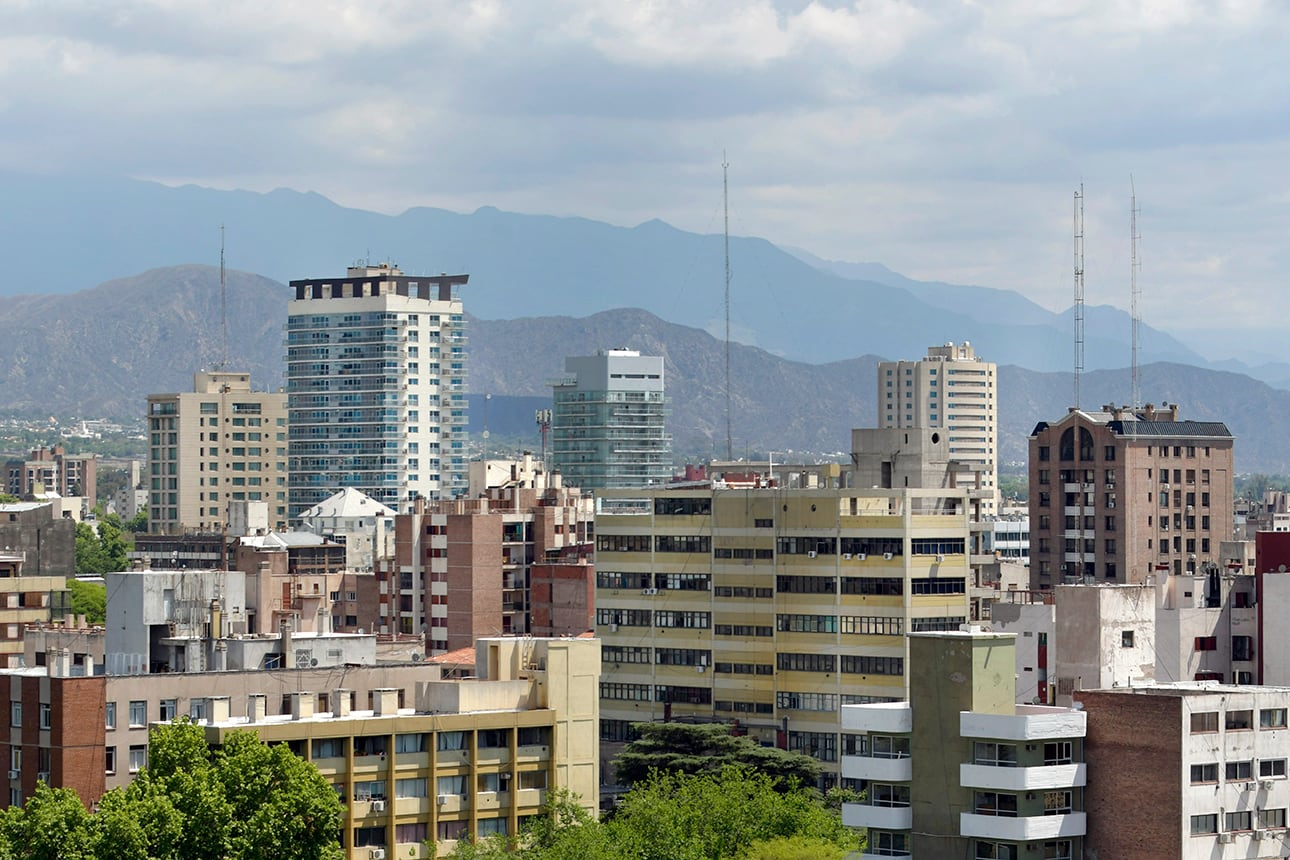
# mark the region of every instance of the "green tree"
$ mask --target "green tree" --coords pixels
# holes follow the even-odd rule
[[[104,584],[100,583],[74,579],[67,582],[67,588],[70,594],[72,612],[76,615],[83,615],[90,624],[103,624],[106,618],[106,589]]]
[[[734,736],[725,724],[638,723],[633,726],[639,737],[627,745],[615,761],[616,774],[621,783],[631,785],[650,776],[654,770],[686,774],[715,773],[730,765],[740,765],[769,776],[781,789],[793,784],[813,785],[820,774],[820,765],[815,759],[801,754],[763,746],[749,738]]]
[[[20,857],[24,860],[88,860],[92,857],[88,825],[90,814],[84,807],[75,791],[65,788],[50,788],[45,782],[38,782],[35,793],[20,807],[11,807],[0,822],[0,840],[6,844],[0,851],[0,857]]]
[[[141,509],[131,518],[124,523],[126,530],[133,534],[145,533],[148,528],[148,515],[147,506]]]
[[[641,860],[720,860],[737,857],[757,843],[796,837],[809,842],[831,843],[850,850],[858,846],[856,834],[843,826],[839,816],[824,807],[815,791],[798,787],[782,789],[771,776],[729,765],[716,774],[689,775],[657,772],[649,780],[635,784],[607,826],[616,845],[624,855]]]
[[[110,514],[98,524],[98,533],[103,561],[106,566],[103,572],[125,570],[129,565],[128,553],[133,547],[133,542],[125,537],[122,522],[115,514]]]
[[[0,504],[12,504],[20,501],[19,497],[8,493],[0,493]]]
[[[823,839],[795,836],[793,837],[779,837],[769,840],[754,843],[739,855],[739,860],[844,860],[848,853],[847,849],[835,843]]]
[[[98,536],[91,524],[80,522],[75,526],[75,554],[76,574],[81,575],[91,575],[104,573],[107,567],[102,554],[102,546]]]

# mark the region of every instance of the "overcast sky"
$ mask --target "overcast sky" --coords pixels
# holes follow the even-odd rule
[[[1051,309],[1070,305],[1072,290],[1072,195],[1082,178],[1086,192],[1087,302],[1128,306],[1130,174],[1139,194],[1144,319],[1171,330],[1268,325],[1287,269],[1290,3],[1043,0],[800,2],[565,0],[527,2],[154,0],[150,2],[0,0],[0,168],[100,172],[226,188],[315,190],[343,204],[394,213],[419,204],[469,211],[485,204],[523,212],[586,216],[628,226],[656,217],[688,230],[720,232],[722,150],[730,162],[731,232],[764,237],[832,259],[881,262],[911,277],[1018,289]]]

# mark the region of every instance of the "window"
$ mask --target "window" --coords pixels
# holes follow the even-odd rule
[[[147,749],[146,745],[133,745],[129,747],[129,773],[136,773],[147,767]]]
[[[1190,727],[1191,733],[1197,733],[1218,732],[1218,712],[1193,712],[1190,717]]]
[[[1259,762],[1259,774],[1261,778],[1286,778],[1286,759],[1266,759]]]
[[[1018,860],[1018,846],[1014,843],[1000,843],[976,841],[975,860]]]
[[[395,798],[421,798],[427,796],[427,780],[424,778],[408,778],[406,779],[397,779],[395,785]]]
[[[1263,809],[1259,811],[1259,827],[1264,828],[1285,828],[1287,819],[1286,814],[1287,810],[1284,808],[1277,808],[1273,809]]]
[[[1125,648],[1130,648],[1134,647],[1134,631],[1122,631],[1121,638],[1121,646]]]
[[[147,727],[147,701],[132,700],[129,704],[129,723],[130,727]]]
[[[413,733],[411,734],[398,734],[395,738],[395,754],[401,754],[422,753],[428,751],[427,735],[420,733]]]
[[[1073,763],[1072,746],[1072,741],[1058,741],[1044,743],[1044,766],[1064,765]]]
[[[1217,650],[1217,637],[1213,636],[1206,636],[1204,637],[1196,637],[1194,641],[1194,649],[1197,651],[1213,651]]]
[[[908,807],[911,803],[910,787],[906,785],[895,785],[871,783],[868,789],[868,801],[870,805],[882,807]]]
[[[105,728],[111,730],[115,729],[117,720],[116,709],[116,702],[105,702]]]
[[[52,719],[51,706],[49,703],[40,703],[39,708],[39,725],[41,730],[47,730],[51,728]]]
[[[1218,781],[1218,767],[1217,763],[1206,763],[1204,764],[1193,764],[1190,768],[1190,784],[1215,783]]]
[[[1218,832],[1218,827],[1217,814],[1212,814],[1192,815],[1190,819],[1190,831],[1192,835],[1196,835],[1213,834]]]
[[[1236,831],[1247,831],[1252,829],[1251,823],[1252,819],[1251,811],[1247,811],[1228,812],[1225,814],[1224,827],[1225,831],[1229,832]]]
[[[1250,781],[1252,778],[1252,762],[1248,760],[1242,761],[1227,762],[1225,769],[1225,777],[1227,781]]]
[[[443,795],[453,795],[464,796],[467,792],[466,784],[467,776],[463,775],[457,775],[453,776],[441,776],[437,778],[436,785],[436,793]]]
[[[159,702],[159,718],[161,722],[171,722],[177,715],[177,701],[174,699],[166,699]]]
[[[1017,817],[1017,796],[1013,794],[983,791],[977,791],[975,795],[975,802],[974,809],[976,814],[1004,817]]]
[[[116,773],[116,747],[112,746],[105,748],[105,774],[111,775]]]
[[[975,742],[973,764],[1002,767],[1017,767],[1017,748],[1015,744],[1003,744],[992,742]]]
[[[1072,812],[1072,792],[1068,790],[1057,790],[1044,792],[1044,815],[1062,815]]]
[[[345,749],[346,739],[342,738],[332,738],[328,739],[317,739],[313,741],[312,759],[340,758],[345,756]]]
[[[1239,635],[1232,637],[1232,660],[1252,661],[1255,657],[1254,639],[1250,636]]]
[[[1287,709],[1283,708],[1275,709],[1260,709],[1260,728],[1266,729],[1271,728],[1284,728],[1287,724]]]
[[[1074,856],[1071,840],[1057,840],[1043,843],[1043,860],[1073,860]]]
[[[21,702],[11,702],[11,727],[21,727],[22,723],[22,707]]]
[[[1227,711],[1225,715],[1225,729],[1229,731],[1240,731],[1253,729],[1253,714],[1252,710],[1235,710],[1233,711]]]

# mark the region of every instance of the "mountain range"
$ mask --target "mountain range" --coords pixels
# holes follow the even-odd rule
[[[140,418],[147,393],[190,390],[193,371],[218,364],[223,358],[218,267],[189,265],[157,269],[71,294],[0,298],[0,411],[14,415]],[[668,322],[643,309],[627,307],[576,317],[556,315],[494,321],[472,317],[468,327],[472,430],[531,439],[534,450],[540,445],[531,412],[550,403],[546,381],[563,373],[563,357],[621,345],[664,356],[671,411],[669,422],[679,452],[699,456],[725,456],[725,344],[699,327]],[[874,425],[877,354],[818,364],[791,360],[754,346],[733,344],[731,409],[735,455],[775,453],[775,460],[832,455],[848,450],[850,428]],[[1237,436],[1236,457],[1240,470],[1290,474],[1290,456],[1278,430],[1290,422],[1290,394],[1240,374],[1160,361],[1142,367],[1142,390],[1148,401],[1179,403],[1184,418],[1224,420]],[[283,332],[289,292],[283,284],[261,276],[231,270],[227,275],[228,367],[249,370],[258,388],[276,388],[282,383]],[[1071,398],[1072,375],[1005,365],[999,368],[1000,462],[1025,463],[1027,437],[1036,422],[1064,415]],[[1128,399],[1128,371],[1090,371],[1080,379],[1085,407]]]

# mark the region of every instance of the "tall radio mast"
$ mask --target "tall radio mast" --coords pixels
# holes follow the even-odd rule
[[[727,444],[726,461],[733,461],[731,418],[731,345],[730,322],[730,295],[731,273],[729,247],[728,188],[728,169],[729,165],[723,149],[723,206],[725,273],[724,305],[725,315],[725,364],[726,440]]]
[[[221,321],[221,358],[219,370],[226,370],[228,357],[227,312],[225,257],[225,225],[220,224],[221,238],[220,259]]]
[[[1077,410],[1080,406],[1080,377],[1084,368],[1084,270],[1084,190],[1082,181],[1074,196],[1074,306],[1073,310],[1074,324],[1074,405]]]
[[[1136,191],[1131,174],[1131,352],[1131,404],[1135,409],[1141,405],[1140,380],[1140,289],[1138,278],[1141,263],[1138,253],[1138,244],[1141,237],[1137,227],[1137,217],[1139,210],[1136,204]]]

